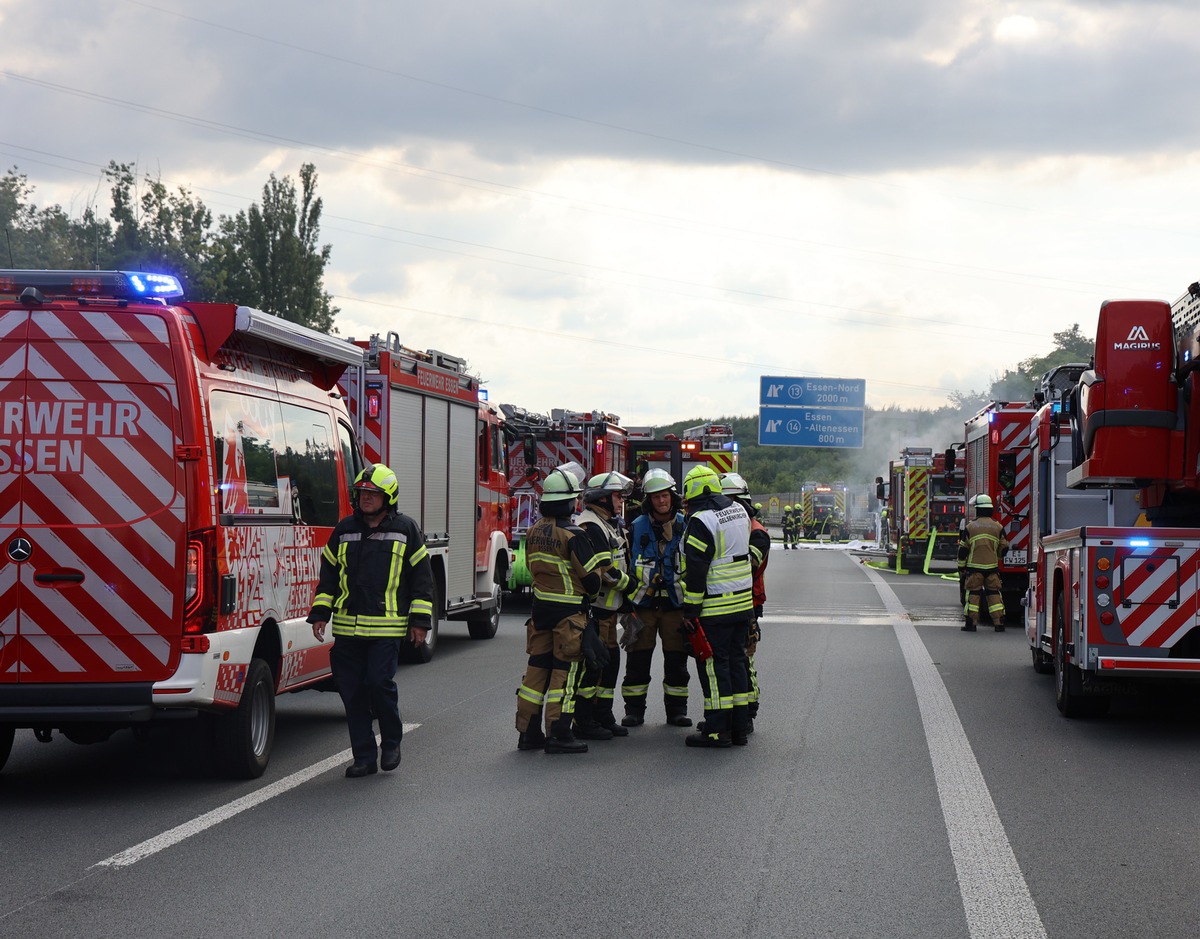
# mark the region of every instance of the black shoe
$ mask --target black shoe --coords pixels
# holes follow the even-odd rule
[[[1002,624],[994,626],[994,631],[1001,632],[1005,631],[1005,626]]]
[[[400,765],[401,759],[400,745],[398,744],[393,747],[387,745],[381,749],[380,762],[380,768],[384,771],[390,771],[394,770]]]
[[[644,715],[640,714],[628,713],[621,719],[621,724],[625,727],[632,727],[644,725]]]
[[[693,723],[691,719],[686,714],[678,713],[673,714],[668,714],[666,722],[669,726],[685,727],[691,727]]]
[[[968,621],[964,626],[960,627],[961,631],[976,631],[977,628],[975,624]]]
[[[728,734],[716,733],[698,733],[691,734],[685,738],[685,744],[690,747],[713,748],[728,748],[732,746],[732,740]]]
[[[579,753],[584,753],[588,751],[588,745],[570,735],[564,736],[553,736],[546,739],[544,746],[544,752],[548,754]]]
[[[518,750],[524,751],[529,750],[542,749],[546,743],[546,739],[545,735],[540,728],[530,727],[530,729],[519,734],[518,745]]]
[[[614,737],[627,737],[629,734],[627,727],[617,723],[615,721],[610,724],[603,724],[600,726]]]
[[[359,778],[377,773],[377,766],[375,760],[360,760],[356,759],[345,771],[345,776],[349,778]]]
[[[612,740],[613,733],[596,722],[589,722],[585,724],[577,723],[574,728],[574,735],[581,739],[588,740]]]
[[[748,736],[745,734],[733,734],[731,738],[731,742],[733,746],[746,746],[748,743]]]

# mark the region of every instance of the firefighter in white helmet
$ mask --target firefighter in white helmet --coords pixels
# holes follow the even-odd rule
[[[1003,527],[993,516],[993,501],[987,494],[979,494],[972,501],[976,517],[961,531],[958,549],[958,566],[963,577],[966,595],[965,622],[962,631],[976,631],[985,597],[989,615],[996,631],[1004,631],[1004,607],[998,570],[1000,561],[1009,549]]]
[[[769,560],[771,540],[769,532],[757,517],[759,506],[751,503],[748,485],[740,474],[731,472],[720,475],[722,493],[744,507],[749,515],[750,531],[749,539],[752,576],[753,615],[746,645],[748,704],[746,728],[748,733],[753,733],[755,719],[759,709],[760,692],[755,664],[755,655],[761,635],[761,621],[766,600],[765,583],[765,571]]]
[[[607,663],[598,670],[589,665],[576,692],[575,711],[575,734],[584,740],[608,740],[616,736],[628,736],[628,729],[616,722],[613,707],[620,662],[617,626],[619,612],[630,605],[625,595],[633,583],[628,572],[628,553],[623,526],[624,499],[633,491],[633,480],[618,472],[611,471],[591,476],[583,493],[584,508],[574,522],[588,537],[593,552],[600,561],[596,568],[601,577],[602,585],[598,595],[592,600],[589,614],[607,651]]]
[[[687,716],[689,676],[684,638],[681,632],[683,591],[679,568],[681,542],[685,523],[675,479],[665,469],[651,468],[644,475],[641,487],[643,495],[642,512],[633,521],[630,542],[634,583],[631,599],[643,629],[627,648],[626,670],[621,689],[625,712],[621,723],[627,727],[643,725],[647,704],[653,655],[657,642],[661,642],[663,654],[663,691],[666,722],[672,726],[691,727],[693,721]]]

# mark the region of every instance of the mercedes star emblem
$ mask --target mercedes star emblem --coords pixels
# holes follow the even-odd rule
[[[30,541],[23,537],[16,537],[8,544],[8,555],[10,559],[16,562],[22,562],[28,559],[32,552],[32,546]]]

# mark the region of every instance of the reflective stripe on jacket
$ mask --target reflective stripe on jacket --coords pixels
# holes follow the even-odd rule
[[[679,574],[679,552],[685,525],[684,515],[680,512],[661,525],[646,514],[639,515],[633,522],[631,551],[634,559],[633,577],[639,584],[631,599],[635,604],[645,607],[653,605],[655,601],[662,601],[667,608],[676,609],[683,604],[683,587]]]
[[[602,586],[592,605],[610,611],[619,610],[624,603],[625,593],[631,582],[627,572],[626,551],[623,535],[614,525],[609,514],[590,506],[575,517],[575,524],[585,531],[598,558],[602,559],[597,568],[601,576]]]
[[[960,534],[958,557],[958,567],[982,571],[996,570],[1008,547],[1003,527],[995,518],[983,516],[972,520]]]
[[[749,554],[749,517],[743,507],[719,494],[700,500],[702,506],[689,516],[683,542],[685,615],[698,615],[702,618],[742,618],[753,611],[752,576]]]

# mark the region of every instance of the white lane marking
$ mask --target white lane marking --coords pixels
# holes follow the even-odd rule
[[[97,863],[91,867],[123,868],[127,867],[288,791],[352,759],[352,751],[348,749],[311,765],[245,796],[219,807]],[[420,727],[419,723],[403,723],[405,735]]]
[[[919,706],[971,939],[1044,939],[1047,935],[953,703],[926,649],[898,598],[878,572],[861,564],[893,618],[892,625],[905,658]]]

